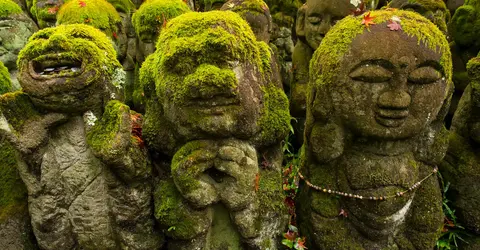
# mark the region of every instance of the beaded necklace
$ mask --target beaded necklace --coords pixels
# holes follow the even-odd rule
[[[396,192],[395,194],[384,196],[377,197],[373,196],[368,197],[360,195],[343,192],[333,190],[318,186],[314,185],[305,178],[300,171],[298,172],[299,176],[302,180],[304,180],[307,185],[308,186],[318,191],[325,193],[343,196],[344,197],[355,199],[366,200],[385,201],[385,200],[403,196],[404,194],[412,191],[419,187],[422,183],[430,177],[438,172],[438,168],[436,167],[435,167],[432,172],[421,180],[412,185],[410,188],[401,192]]]

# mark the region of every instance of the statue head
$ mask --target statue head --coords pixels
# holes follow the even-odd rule
[[[360,1],[342,0],[307,0],[305,4],[298,9],[296,25],[296,33],[300,38],[305,40],[308,45],[314,50],[318,48],[323,38],[326,34],[338,21],[351,14],[358,8],[360,8]],[[365,8],[373,8],[377,6],[377,1],[365,1],[368,2]]]
[[[38,29],[35,24],[27,15],[23,13],[21,9],[17,4],[10,0],[0,0],[0,4],[1,8],[0,13],[0,61],[10,70],[16,70],[16,62],[19,51],[25,46],[29,37]]]
[[[180,15],[191,11],[185,2],[181,0],[153,0],[143,3],[134,14],[132,18],[133,23],[138,39],[138,49],[137,53],[139,53],[145,58],[149,55],[154,52],[156,43],[161,31],[166,25],[168,21]]]
[[[92,26],[100,30],[110,37],[114,43],[118,58],[125,58],[127,47],[127,39],[125,30],[122,24],[122,20],[114,7],[108,2],[104,0],[70,0],[63,5],[58,12],[57,17],[57,25],[68,24],[84,24]]]
[[[25,93],[29,95],[35,105],[44,109],[62,112],[83,112],[102,105],[111,98],[121,98],[120,90],[124,81],[125,73],[116,58],[116,54],[111,41],[106,35],[96,28],[82,24],[72,24],[70,25],[61,25],[54,28],[46,28],[34,34],[19,55],[18,63],[19,73],[18,79]]]
[[[222,6],[221,10],[229,10],[237,13],[244,19],[248,22],[258,41],[263,41],[268,44],[270,40],[270,36],[272,31],[272,17],[271,17],[268,5],[262,0],[230,0]]]
[[[450,13],[446,6],[445,2],[442,0],[393,0],[389,3],[389,7],[394,8],[405,10],[413,11],[418,13],[425,17],[435,24],[443,33],[447,34],[447,23],[450,19]]]
[[[480,37],[480,0],[466,0],[463,6],[460,6],[455,12],[449,24],[448,30],[452,38],[456,44],[463,47],[480,49],[480,40],[477,38]]]
[[[253,33],[248,25],[238,14],[228,11],[212,11],[203,13],[192,12],[171,20],[158,39],[156,52],[148,58],[142,67],[141,75],[152,75],[155,83],[156,97],[162,109],[158,111],[171,125],[173,131],[186,140],[214,138],[237,138],[255,141],[261,144],[268,144],[276,141],[286,135],[289,123],[288,102],[278,79],[273,78],[271,62],[271,51],[264,42],[257,42]],[[147,107],[147,115],[153,111]]]
[[[40,29],[48,27],[54,27],[56,23],[56,19],[57,13],[60,8],[66,1],[62,0],[33,0],[32,7],[31,5],[30,11],[32,15],[36,20]]]
[[[321,154],[331,149],[330,154],[338,156],[342,152],[345,141],[354,138],[367,138],[383,141],[395,141],[418,137],[437,122],[441,123],[447,111],[452,88],[452,66],[449,46],[444,34],[425,18],[414,12],[400,11],[377,11],[369,13],[375,23],[368,28],[362,23],[364,16],[355,17],[350,16],[338,23],[327,35],[310,62],[310,78],[309,85],[310,91],[307,102],[307,116],[305,140],[310,143],[314,143]],[[328,126],[331,132],[320,132]],[[332,137],[330,141],[320,136]],[[429,136],[434,139],[434,131]],[[329,145],[317,145],[323,142]]]

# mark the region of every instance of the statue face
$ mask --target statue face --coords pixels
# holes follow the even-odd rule
[[[196,136],[208,135],[225,136],[237,136],[243,138],[249,138],[259,130],[257,123],[260,115],[261,101],[263,94],[260,88],[261,77],[257,69],[245,60],[228,59],[236,57],[232,53],[232,49],[223,45],[205,44],[211,48],[217,48],[214,55],[223,55],[215,57],[206,49],[195,49],[193,44],[184,49],[191,52],[181,50],[167,59],[160,67],[160,79],[157,79],[157,88],[163,88],[163,104],[165,117],[177,127],[177,131],[181,134],[187,135],[194,132]],[[169,41],[170,46],[178,42],[176,38]],[[198,58],[203,58],[200,64]],[[163,51],[159,51],[160,56]]]
[[[56,23],[56,15],[59,9],[64,2],[63,0],[36,0],[35,2],[34,0],[36,11],[36,16],[38,23],[39,28],[54,27]]]
[[[434,51],[417,42],[416,38],[408,36],[401,31],[393,32],[381,25],[377,25],[371,28],[371,32],[365,32],[355,38],[350,48],[350,52],[346,54],[340,65],[340,71],[333,84],[328,86],[333,103],[333,107],[345,126],[358,136],[373,137],[383,139],[399,139],[411,137],[423,131],[436,117],[443,104],[446,94],[447,82],[444,76],[444,70],[440,62],[441,54]],[[382,44],[381,48],[377,44]]]
[[[47,109],[62,111],[69,111],[74,110],[81,111],[101,102],[104,94],[104,87],[107,81],[108,72],[114,70],[115,61],[113,47],[109,39],[99,31],[86,25],[69,25],[45,29],[35,34],[32,39],[21,52],[19,81],[22,85],[23,91],[29,95],[34,103]]]
[[[306,4],[307,7],[305,13],[304,26],[305,38],[309,46],[313,49],[317,49],[325,35],[335,23],[351,13],[355,8],[348,0],[308,0]]]
[[[8,19],[0,20],[0,61],[10,70],[16,69],[16,62],[18,54],[25,45],[27,43],[28,39],[37,29],[33,21],[24,14],[18,15],[10,15]]]

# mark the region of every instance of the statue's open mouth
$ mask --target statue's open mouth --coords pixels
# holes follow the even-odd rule
[[[63,77],[75,77],[83,73],[84,69],[81,61],[72,59],[66,57],[61,54],[57,54],[53,55],[47,55],[41,56],[29,62],[29,70],[32,77],[38,79],[47,79]]]
[[[390,110],[392,109],[378,109],[375,117],[376,121],[380,124],[387,127],[398,127],[402,125],[406,120],[407,116],[408,117],[409,113],[408,109]]]

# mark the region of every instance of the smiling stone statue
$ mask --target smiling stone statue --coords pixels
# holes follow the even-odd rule
[[[403,11],[378,11],[357,17],[350,16],[341,21],[326,35],[311,61],[305,140],[301,173],[304,180],[298,199],[299,224],[301,232],[310,232],[312,244],[319,249],[432,249],[439,234],[443,219],[440,187],[435,177],[436,166],[444,157],[448,141],[447,134],[442,122],[447,111],[452,90],[451,75],[451,57],[446,39],[442,32],[426,19],[415,13]],[[373,24],[369,24],[368,17],[372,18]]]
[[[19,80],[24,90],[0,96],[0,130],[18,151],[18,168],[22,179],[27,187],[32,228],[41,249],[117,249],[121,248],[140,249],[153,249],[160,246],[160,238],[153,231],[153,221],[151,211],[151,186],[148,181],[150,170],[145,150],[132,135],[132,128],[138,117],[129,111],[128,107],[113,99],[121,98],[121,87],[124,80],[124,72],[116,58],[112,43],[101,31],[87,25],[77,24],[44,29],[34,34],[19,56]]]
[[[238,14],[228,11],[214,11],[205,13],[188,13],[170,21],[158,40],[156,52],[148,57],[141,70],[141,77],[148,99],[143,133],[148,146],[159,153],[174,156],[158,182],[155,195],[155,216],[170,238],[168,249],[242,249],[247,246],[254,249],[277,248],[276,238],[285,226],[286,220],[281,187],[281,151],[279,142],[287,135],[289,120],[288,101],[281,88],[281,84],[272,67],[271,52],[265,42],[258,42],[248,25]]]

